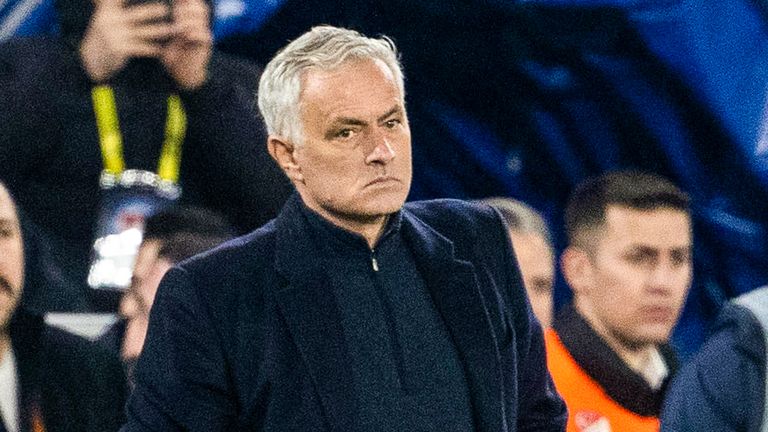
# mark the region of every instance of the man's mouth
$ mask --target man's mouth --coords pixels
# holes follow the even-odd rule
[[[396,177],[387,175],[382,175],[384,176],[379,176],[377,177],[365,186],[369,186],[391,182],[397,182],[399,181]]]

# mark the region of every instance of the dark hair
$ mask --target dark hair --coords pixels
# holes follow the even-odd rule
[[[230,239],[232,236],[210,235],[206,234],[182,232],[174,235],[164,241],[158,252],[158,257],[166,259],[174,264],[213,248]]]
[[[690,212],[688,195],[667,179],[658,175],[634,170],[626,170],[607,173],[598,177],[591,178],[578,185],[570,197],[565,212],[565,222],[569,243],[573,245],[579,243],[579,237],[584,231],[596,228],[604,223],[606,210],[609,205],[618,205],[640,210],[653,210],[661,208],[675,209],[686,213]]]
[[[213,211],[199,207],[176,205],[160,211],[146,218],[143,236],[144,240],[166,240],[177,234],[186,233],[197,234],[203,236],[222,237],[229,238],[234,236],[235,230],[224,217]]]

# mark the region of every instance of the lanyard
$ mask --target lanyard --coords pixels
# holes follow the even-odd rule
[[[117,177],[125,171],[122,136],[120,130],[114,91],[111,86],[102,85],[92,88],[92,97],[105,171]],[[164,139],[158,164],[157,173],[160,179],[176,184],[179,179],[181,152],[182,143],[186,133],[187,119],[185,111],[180,98],[177,94],[170,94],[167,100],[167,115]]]

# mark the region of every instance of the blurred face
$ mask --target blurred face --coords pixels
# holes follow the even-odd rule
[[[124,294],[120,304],[119,312],[126,321],[126,327],[121,354],[124,359],[132,359],[138,357],[142,349],[148,326],[149,313],[162,278],[172,265],[169,261],[157,256],[161,244],[156,240],[148,240],[143,243],[138,252],[131,286]]]
[[[690,217],[682,211],[671,209],[660,209],[645,211],[614,205],[607,208],[605,224],[598,232],[595,249],[584,261],[577,285],[577,305],[595,330],[611,344],[623,346],[632,349],[667,341],[681,311],[692,277],[691,253],[692,243]]]
[[[290,165],[286,172],[292,180],[306,205],[328,219],[342,226],[380,222],[403,205],[410,187],[411,177],[411,148],[410,133],[402,95],[392,74],[382,61],[361,60],[346,63],[330,71],[310,71],[303,76],[300,113],[303,126],[303,144],[292,149]],[[286,164],[278,160],[285,168]]]
[[[15,205],[5,187],[0,187],[0,333],[6,332],[10,319],[18,304],[21,296],[24,276],[24,267],[23,244],[20,225]]]
[[[553,252],[546,240],[540,235],[533,233],[524,233],[511,231],[510,235],[526,289],[534,313],[544,328],[551,326],[553,307],[554,260]]]

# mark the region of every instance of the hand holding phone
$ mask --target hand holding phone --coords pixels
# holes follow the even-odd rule
[[[162,51],[160,58],[164,66],[180,88],[186,90],[195,90],[204,84],[208,76],[208,67],[213,47],[213,38],[210,20],[210,8],[207,2],[203,0],[174,0],[171,10],[172,11],[173,35]]]
[[[159,1],[125,0],[97,0],[95,10],[80,46],[80,54],[83,66],[93,81],[100,82],[105,81],[123,68],[132,57],[161,57],[165,46],[174,36],[176,29],[173,22],[168,18],[173,16],[173,9],[168,0]]]

